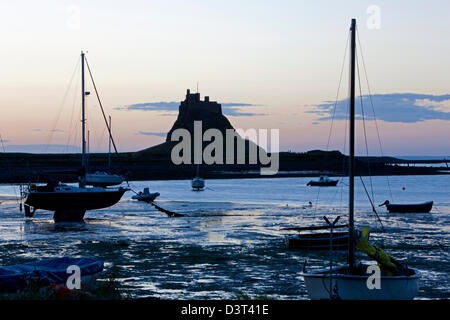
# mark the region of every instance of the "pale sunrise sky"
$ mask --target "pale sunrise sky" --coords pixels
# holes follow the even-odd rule
[[[302,152],[313,149],[325,149],[342,65],[351,18],[357,19],[360,40],[385,155],[450,155],[450,1],[425,1],[205,1],[15,1],[1,0],[0,5],[0,91],[0,133],[6,151],[51,152],[73,151],[80,143],[80,88],[79,55],[81,50],[86,51],[106,112],[112,116],[114,136],[120,151],[135,151],[163,142],[177,115],[175,102],[183,100],[188,87],[195,93],[198,82],[201,95],[224,104],[224,112],[235,128],[271,128],[280,130],[280,149]],[[88,100],[91,151],[107,151],[107,137],[95,97],[91,95]],[[380,154],[362,63],[359,59],[365,117],[371,156]],[[330,149],[343,150],[346,103],[338,103]],[[338,101],[346,99],[348,91],[348,53]],[[358,154],[365,154],[361,121],[358,126]],[[144,108],[133,108],[137,104],[143,104]],[[92,85],[85,88],[93,93]]]

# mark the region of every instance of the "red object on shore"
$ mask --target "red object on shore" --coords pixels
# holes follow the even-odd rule
[[[50,288],[58,299],[61,300],[70,300],[75,294],[76,293],[72,290],[62,285],[56,284],[52,284],[50,287]]]

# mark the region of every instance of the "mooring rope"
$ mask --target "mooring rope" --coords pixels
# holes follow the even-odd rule
[[[170,217],[182,217],[185,215],[177,213],[172,211],[170,211],[161,207],[157,205],[152,201],[153,202],[148,202],[154,207],[161,212],[165,213],[166,214]]]

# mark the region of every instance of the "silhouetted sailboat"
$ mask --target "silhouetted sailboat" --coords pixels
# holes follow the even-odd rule
[[[362,233],[356,234],[354,227],[354,173],[355,157],[354,153],[355,145],[355,86],[356,20],[352,18],[351,29],[350,100],[350,130],[349,183],[349,216],[348,231],[349,235],[348,254],[348,265],[315,271],[302,273],[309,297],[313,299],[378,300],[398,300],[413,299],[417,293],[420,271],[404,266],[378,248],[368,244],[369,233],[367,228]],[[377,261],[380,267],[380,287],[370,289],[367,284],[370,274],[367,266],[355,263],[355,245]]]
[[[82,221],[87,210],[99,209],[109,207],[117,203],[128,189],[122,187],[116,188],[94,187],[87,187],[86,179],[87,175],[86,170],[87,166],[85,128],[86,121],[85,114],[85,99],[86,93],[84,79],[85,53],[81,52],[81,76],[82,98],[82,162],[79,182],[79,186],[72,186],[56,182],[50,182],[44,186],[30,185],[25,195],[25,201],[24,203],[26,216],[33,217],[35,209],[40,209],[54,211],[54,219],[56,222],[61,221]],[[107,125],[109,134],[111,135],[110,127]]]

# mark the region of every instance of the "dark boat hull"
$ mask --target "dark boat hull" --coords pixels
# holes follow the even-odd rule
[[[306,250],[330,250],[330,233],[312,233],[310,234],[302,234],[286,236],[286,244],[289,249]],[[349,237],[347,232],[338,232],[333,234],[333,250],[348,250]]]
[[[390,213],[427,213],[431,211],[433,204],[432,200],[431,202],[427,202],[418,204],[388,204],[386,205],[387,209]]]
[[[54,211],[70,209],[73,210],[90,210],[99,209],[111,206],[119,202],[121,198],[127,189],[122,188],[113,191],[95,192],[42,192],[30,192],[27,196],[25,204],[34,208],[35,209],[40,209]]]
[[[328,181],[321,182],[319,181],[312,181],[308,182],[307,186],[326,186],[324,187],[333,186],[337,186],[338,180],[330,180]]]

